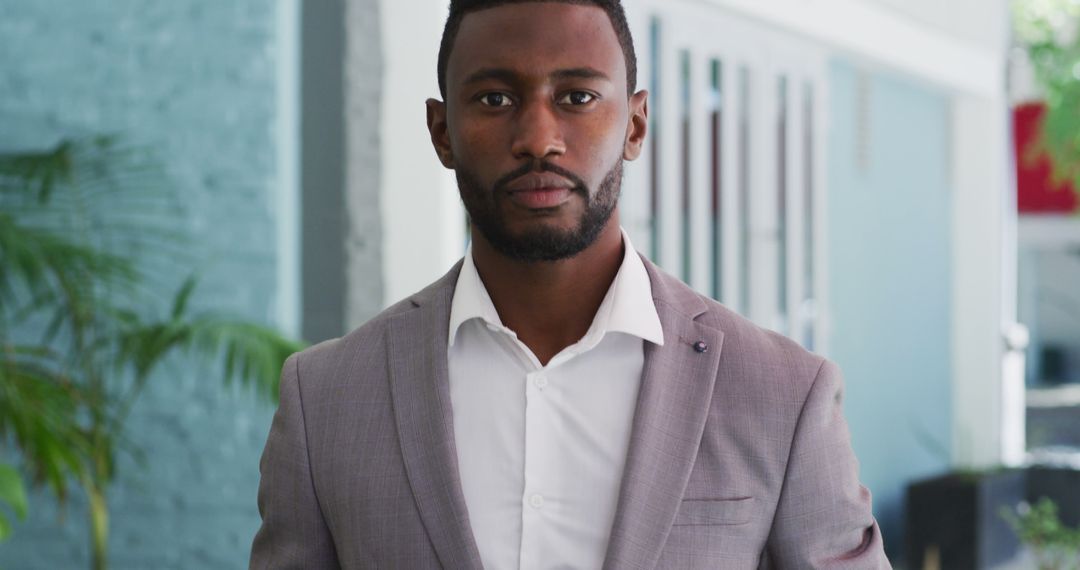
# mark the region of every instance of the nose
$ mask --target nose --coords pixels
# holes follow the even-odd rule
[[[518,117],[511,150],[515,158],[536,159],[543,159],[564,154],[566,150],[564,140],[556,110],[550,101],[534,100],[523,104]]]

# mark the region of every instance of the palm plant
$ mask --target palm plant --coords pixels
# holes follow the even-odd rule
[[[33,485],[45,487],[62,505],[74,485],[87,497],[93,569],[106,569],[109,525],[108,488],[114,477],[117,452],[140,453],[125,436],[125,425],[134,404],[167,356],[184,353],[203,362],[221,362],[223,382],[238,380],[270,401],[276,397],[279,370],[285,358],[302,346],[263,326],[214,312],[194,312],[190,307],[197,283],[194,277],[168,283],[188,249],[180,209],[151,153],[137,147],[124,146],[113,137],[64,140],[49,151],[0,154],[0,441],[16,450],[17,466]],[[0,501],[21,517],[26,511],[24,488],[10,466],[0,466]],[[10,523],[0,510],[0,539],[4,539]],[[176,291],[170,298],[161,298],[159,291]]]

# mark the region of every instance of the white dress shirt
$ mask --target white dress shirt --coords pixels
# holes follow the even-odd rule
[[[663,333],[652,296],[649,275],[624,231],[624,259],[585,336],[560,352],[545,367],[513,331],[504,326],[473,263],[471,247],[467,253],[458,278],[451,307],[448,353],[449,377],[455,439],[465,503],[484,567],[489,570],[515,569],[601,568],[615,514],[643,365],[644,341],[663,345]]]

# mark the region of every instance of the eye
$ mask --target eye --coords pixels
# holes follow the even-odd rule
[[[560,104],[567,104],[575,106],[585,105],[592,102],[597,99],[596,95],[586,91],[571,91],[561,97],[558,102]]]
[[[483,105],[491,107],[503,107],[510,106],[512,103],[510,97],[503,93],[495,92],[491,93],[487,93],[479,97],[479,100]]]

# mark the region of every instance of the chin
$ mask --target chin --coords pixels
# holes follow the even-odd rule
[[[580,232],[581,228],[579,221],[575,220],[557,220],[549,218],[540,218],[527,220],[514,224],[506,225],[507,235],[513,238],[556,236],[565,236]]]

